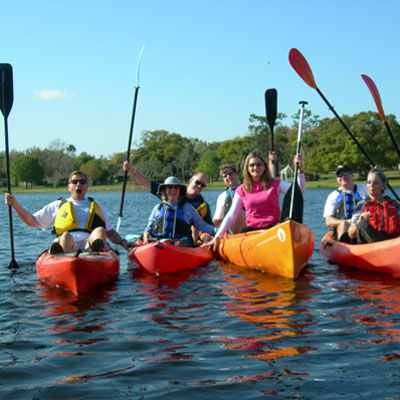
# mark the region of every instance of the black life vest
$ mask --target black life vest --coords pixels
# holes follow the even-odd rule
[[[368,219],[368,223],[374,228],[379,231],[383,232],[389,237],[396,237],[400,235],[400,220],[397,208],[393,200],[389,197],[385,197],[382,204],[372,200],[368,201],[363,208],[363,212],[369,212],[370,214]]]
[[[159,238],[167,238],[180,239],[186,237],[191,237],[191,225],[186,222],[183,217],[183,207],[186,201],[182,199],[178,204],[177,208],[170,207],[167,202],[162,202],[159,206],[159,212],[155,222],[154,223],[152,231],[152,236]]]
[[[226,195],[224,203],[224,214],[225,216],[228,212],[232,204],[233,198],[235,194],[235,189],[233,189],[227,188],[225,194],[226,192]]]
[[[347,192],[343,192],[337,189],[340,194],[339,195],[336,202],[335,213],[335,217],[338,219],[348,219],[352,217],[356,203],[362,200],[360,195],[357,191],[357,187],[355,184],[353,191],[349,193]]]

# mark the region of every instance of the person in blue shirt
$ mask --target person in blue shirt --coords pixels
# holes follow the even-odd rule
[[[161,239],[175,239],[187,246],[193,246],[192,232],[191,227],[193,226],[199,231],[214,235],[216,231],[215,227],[205,222],[196,210],[187,200],[185,196],[186,192],[186,186],[181,184],[178,177],[170,176],[158,187],[158,195],[163,201],[154,207],[150,216],[143,235],[143,240],[146,245],[152,238]]]

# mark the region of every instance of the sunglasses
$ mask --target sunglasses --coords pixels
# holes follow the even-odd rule
[[[180,189],[180,186],[178,185],[168,185],[167,184],[166,189]]]
[[[372,180],[368,180],[366,183],[368,184],[366,185],[372,185],[370,184],[375,185],[382,184],[383,182],[376,180],[370,181]]]
[[[260,162],[258,163],[250,163],[249,162],[248,167],[252,168],[255,167],[259,167],[265,164],[262,163]]]
[[[195,184],[202,187],[202,188],[206,187],[206,184],[205,184],[197,179],[192,179]]]
[[[335,175],[338,177],[341,178],[341,177],[351,175],[352,172],[348,171],[344,171],[346,172],[341,172]]]
[[[223,177],[224,179],[234,175],[234,173],[233,172],[229,172],[224,174],[223,173]]]
[[[87,183],[87,180],[85,179],[74,179],[76,180],[71,180],[70,183],[74,185],[75,185],[79,182],[82,186],[83,185]]]

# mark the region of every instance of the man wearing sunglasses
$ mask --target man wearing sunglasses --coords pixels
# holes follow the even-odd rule
[[[220,177],[223,179],[224,183],[227,187],[225,191],[220,194],[217,199],[216,205],[216,209],[213,218],[213,222],[214,226],[218,227],[229,210],[231,206],[235,191],[240,184],[239,179],[236,168],[230,164],[226,164],[219,167]],[[234,234],[240,231],[241,227],[245,225],[245,213],[246,212],[242,211],[234,225],[232,226],[231,231]]]
[[[348,166],[341,164],[336,169],[336,180],[340,187],[329,194],[324,207],[324,217],[327,226],[335,230],[337,239],[342,242],[351,243],[352,239],[349,237],[348,232],[356,204],[367,196],[367,189],[365,184],[359,184],[355,185],[353,181],[353,172]]]
[[[62,198],[46,205],[40,210],[33,214],[22,207],[15,197],[8,193],[5,196],[5,204],[13,207],[17,214],[23,222],[29,226],[38,227],[45,229],[53,225],[53,231],[57,236],[49,248],[49,254],[67,253],[77,251],[103,251],[107,248],[106,237],[112,242],[122,246],[127,250],[134,245],[121,238],[111,225],[107,214],[102,206],[91,198],[86,198],[86,194],[88,190],[88,182],[87,177],[82,171],[74,171],[69,175],[68,184],[68,190],[70,193],[70,197],[66,199]]]

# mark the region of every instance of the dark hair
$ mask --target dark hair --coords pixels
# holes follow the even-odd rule
[[[234,173],[237,173],[236,167],[231,164],[224,164],[219,167],[219,171],[221,176],[229,169]]]
[[[269,170],[268,164],[265,157],[261,151],[256,149],[249,153],[245,160],[243,170],[243,174],[244,188],[247,193],[252,193],[252,183],[253,181],[248,169],[249,160],[252,158],[259,158],[262,162],[264,164],[265,168],[264,172],[260,180],[263,187],[266,190],[272,179],[271,174]]]

